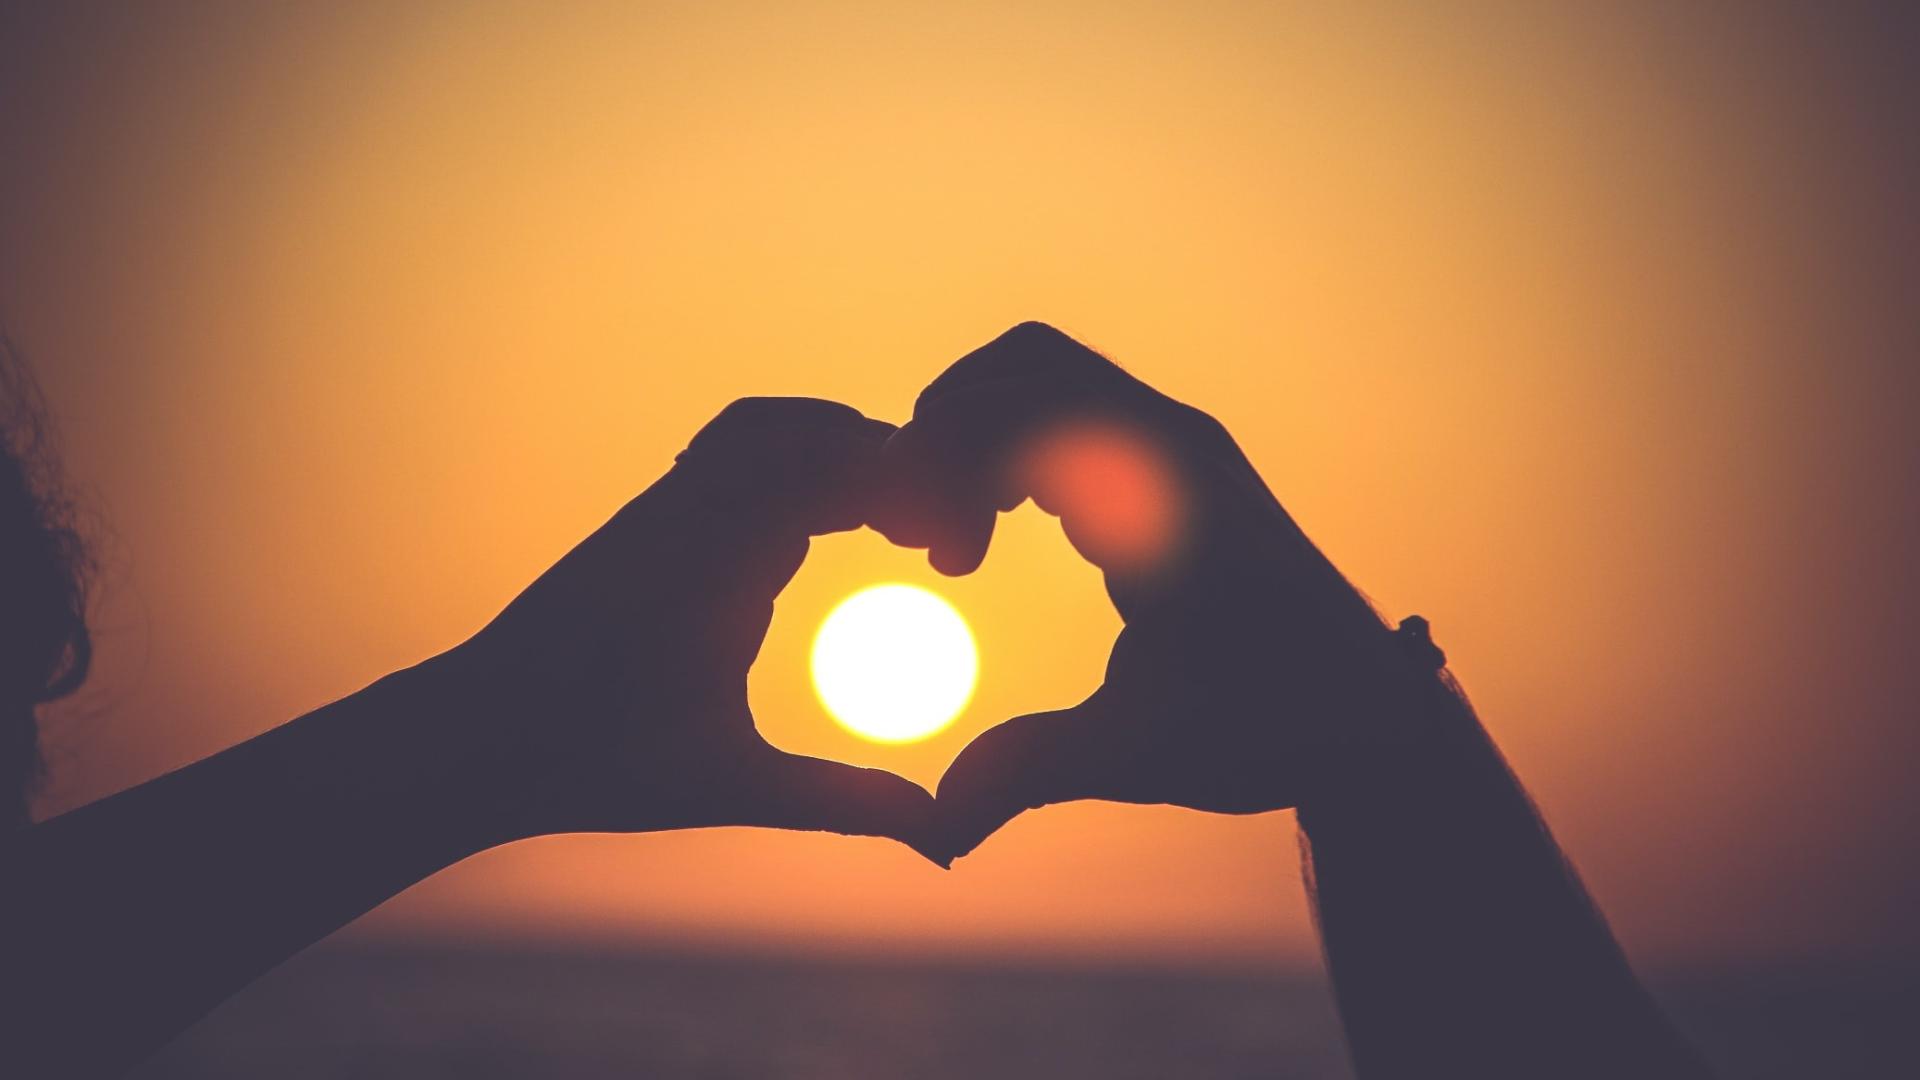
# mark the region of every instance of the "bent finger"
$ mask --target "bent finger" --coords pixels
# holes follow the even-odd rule
[[[765,397],[736,400],[700,430],[677,458],[673,474],[697,487],[717,514],[760,528],[777,527],[802,536],[860,528],[873,514],[881,449],[895,430],[892,424],[866,417],[850,407],[822,399]]]

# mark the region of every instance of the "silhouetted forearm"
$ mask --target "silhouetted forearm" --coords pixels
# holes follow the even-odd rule
[[[419,714],[436,706],[423,696],[417,676],[404,673],[204,761],[31,828],[8,840],[0,859],[0,974],[10,1006],[0,1014],[0,1056],[34,1077],[111,1075],[140,1060],[259,974],[415,882],[498,839],[487,823],[498,819],[475,761],[488,748],[429,736]]]
[[[1302,807],[1303,853],[1329,968],[1360,1077],[1702,1077],[1709,1072],[1666,1021],[1640,984],[1534,808],[1461,695],[1435,680],[1422,705],[1423,745],[1369,770],[1350,790]]]

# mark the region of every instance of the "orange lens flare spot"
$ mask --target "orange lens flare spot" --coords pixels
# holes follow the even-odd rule
[[[1069,539],[1082,554],[1104,569],[1128,571],[1148,570],[1171,553],[1178,541],[1185,510],[1178,477],[1166,451],[1153,440],[1132,429],[1108,422],[1076,422],[1052,430],[1037,438],[1020,460],[1021,481],[1040,509],[1061,517]]]

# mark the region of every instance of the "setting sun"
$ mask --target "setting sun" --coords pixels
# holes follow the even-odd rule
[[[824,707],[841,725],[864,738],[878,742],[903,743],[926,738],[947,726],[965,707],[972,695],[978,672],[977,650],[968,624],[951,603],[926,588],[894,582],[865,588],[842,600],[824,619],[811,647],[811,668],[815,689]]]

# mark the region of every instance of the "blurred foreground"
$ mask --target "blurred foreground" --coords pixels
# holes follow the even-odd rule
[[[603,1078],[977,1078],[1350,1078],[1331,1002],[1319,971],[1245,973],[889,960],[877,961],[615,949],[598,951],[337,944],[317,947],[242,993],[136,1074],[142,1080],[253,1078]],[[1867,1077],[1920,1075],[1920,981],[1910,976],[1769,973],[1652,980],[1664,1003],[1728,1077]]]

